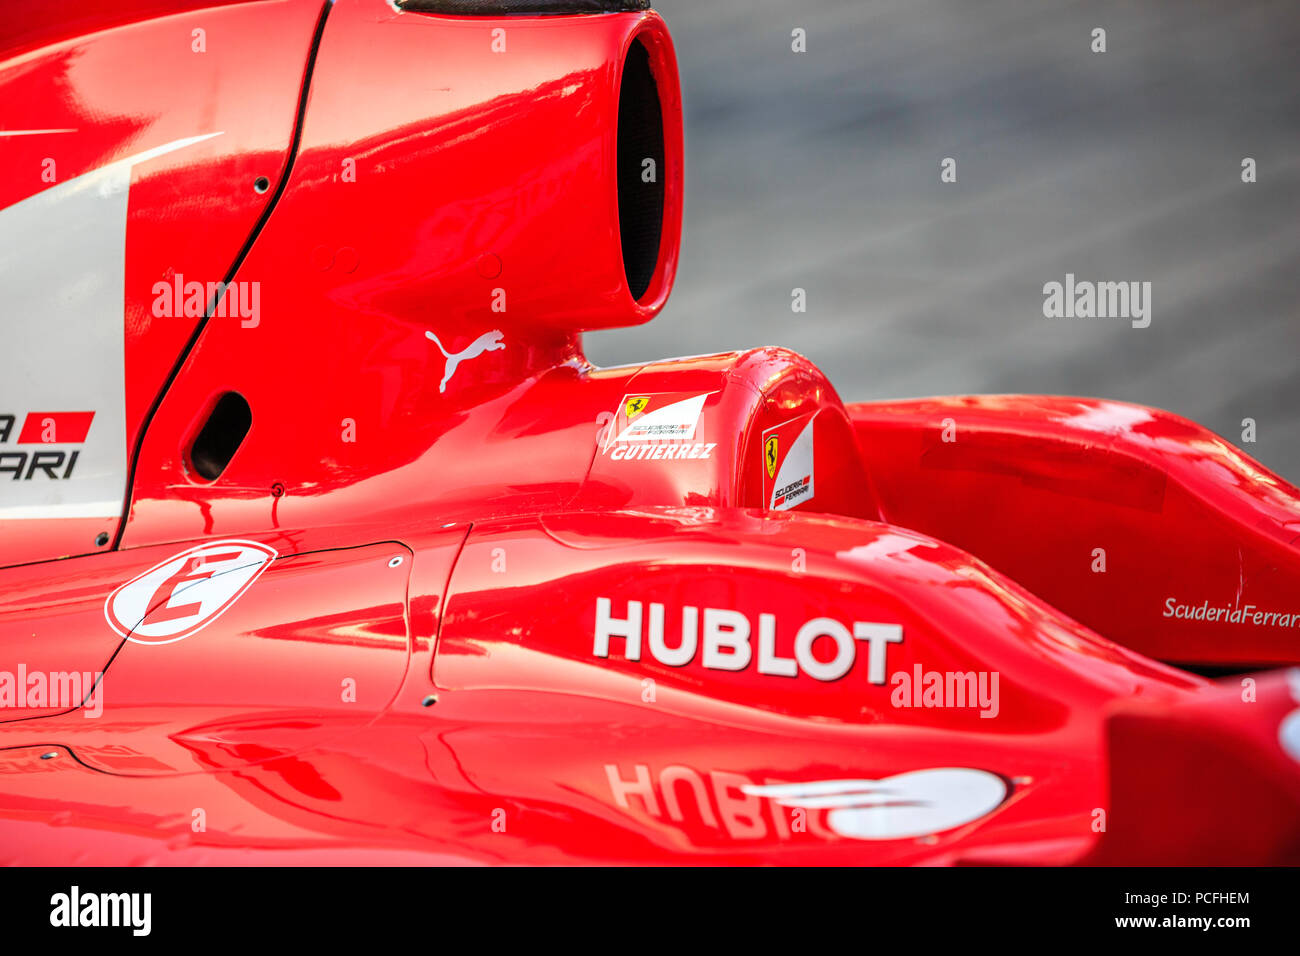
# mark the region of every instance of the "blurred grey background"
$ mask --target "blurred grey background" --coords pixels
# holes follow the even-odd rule
[[[1072,2],[1046,0],[655,0],[677,43],[686,110],[686,198],[682,261],[673,295],[662,316],[643,328],[587,335],[588,356],[604,365],[770,344],[788,345],[819,363],[847,401],[975,392],[1034,392],[1108,397],[1158,406],[1195,419],[1300,485],[1300,3],[1294,0]],[[1047,319],[1042,286],[1069,273],[1081,280],[1152,282],[1152,325],[1136,330],[1124,319]],[[940,183],[942,158],[957,160],[957,182]],[[807,313],[791,313],[793,287],[807,289]],[[1241,182],[1242,158],[1257,160],[1257,183]],[[1106,29],[1107,53],[1091,53],[1091,30]],[[1257,443],[1243,445],[1241,420],[1257,420]],[[807,53],[790,51],[794,27],[807,30]]]

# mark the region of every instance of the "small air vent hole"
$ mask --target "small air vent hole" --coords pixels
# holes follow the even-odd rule
[[[236,392],[228,392],[219,399],[191,448],[190,457],[195,473],[207,480],[214,480],[222,474],[247,434],[251,425],[251,409],[244,397]]]

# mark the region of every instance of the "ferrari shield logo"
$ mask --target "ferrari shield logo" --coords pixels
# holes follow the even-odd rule
[[[630,419],[641,413],[650,401],[648,396],[629,398],[625,404],[625,416]]]
[[[786,510],[809,503],[815,498],[814,453],[814,424],[817,412],[814,412],[765,430],[762,437],[764,471],[762,476],[764,499],[769,510]]]

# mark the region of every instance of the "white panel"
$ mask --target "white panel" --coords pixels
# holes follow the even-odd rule
[[[0,519],[67,517],[118,517],[122,511],[127,469],[125,414],[124,275],[128,197],[133,165],[220,134],[214,133],[178,140],[99,168],[0,210],[0,289],[5,290],[4,347],[0,354],[0,413],[15,416],[13,429],[0,451],[8,453],[79,452],[70,477],[53,479],[40,472],[14,480],[13,473],[0,473]],[[28,412],[87,412],[95,412],[84,444],[16,444]]]

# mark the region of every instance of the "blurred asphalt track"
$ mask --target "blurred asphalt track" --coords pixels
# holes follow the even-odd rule
[[[686,105],[687,185],[683,256],[673,297],[662,315],[643,328],[587,335],[590,358],[605,365],[771,344],[788,345],[819,363],[846,401],[978,392],[1033,392],[1107,397],[1158,406],[1199,421],[1300,485],[1300,2],[990,0],[656,0],[676,39]],[[1071,273],[1092,281],[1152,281],[1152,325],[1138,330],[1122,319],[1045,319],[1043,284]],[[1248,155],[1258,162],[1258,183],[1242,184],[1239,162]],[[1089,52],[1092,27],[1107,28],[1108,53]],[[957,159],[957,183],[939,183],[941,158]],[[790,31],[807,29],[808,53],[790,52]],[[1257,420],[1258,442],[1241,444],[1241,419]],[[793,287],[807,289],[807,313],[791,314]]]

